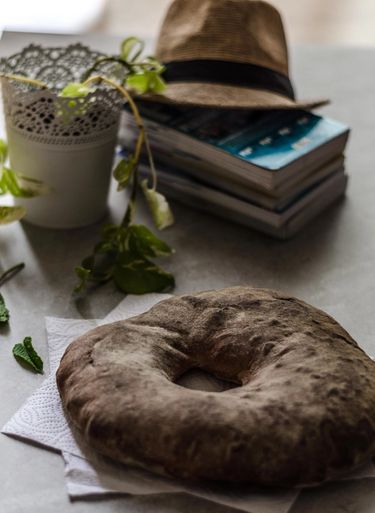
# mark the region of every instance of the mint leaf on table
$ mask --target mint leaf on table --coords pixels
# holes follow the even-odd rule
[[[17,361],[27,365],[33,370],[37,373],[42,374],[43,372],[43,361],[35,350],[33,346],[31,337],[25,337],[23,343],[19,343],[14,346],[12,352]]]
[[[10,315],[9,312],[8,308],[6,306],[4,298],[1,293],[0,296],[0,327],[8,323]]]

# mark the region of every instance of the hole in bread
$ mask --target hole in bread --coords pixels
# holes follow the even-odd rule
[[[208,372],[198,368],[194,368],[187,371],[175,381],[176,384],[183,387],[196,390],[215,392],[222,392],[226,390],[234,388],[238,386],[236,383],[230,382],[219,378]]]

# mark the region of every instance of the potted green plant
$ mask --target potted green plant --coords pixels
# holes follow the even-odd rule
[[[0,72],[2,84],[6,125],[11,166],[17,171],[49,186],[51,194],[33,200],[28,209],[27,219],[37,225],[59,228],[84,226],[100,219],[105,213],[110,175],[115,149],[119,118],[124,102],[128,103],[139,128],[139,136],[133,153],[118,163],[114,171],[114,176],[118,183],[118,189],[130,188],[129,200],[122,223],[103,227],[99,242],[76,270],[80,281],[75,291],[82,291],[90,282],[101,283],[111,280],[125,293],[143,293],[170,289],[174,284],[173,276],[156,265],[151,259],[172,254],[172,249],[145,226],[133,224],[138,190],[143,192],[157,228],[162,229],[173,223],[173,216],[166,200],[156,189],[156,173],[147,136],[134,96],[149,92],[160,92],[166,87],[161,77],[164,68],[154,57],[143,57],[143,42],[133,36],[122,42],[119,55],[102,55],[78,44],[62,48],[43,48],[31,45],[18,54],[0,61]],[[148,155],[151,171],[151,181],[139,181],[138,164],[143,150]]]

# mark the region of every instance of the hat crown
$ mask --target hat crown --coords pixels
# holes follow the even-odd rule
[[[261,0],[174,0],[169,9],[160,30],[156,52],[159,59],[164,62],[192,60],[219,60],[253,64],[271,69],[288,76],[288,54],[283,24],[279,13],[276,8]]]

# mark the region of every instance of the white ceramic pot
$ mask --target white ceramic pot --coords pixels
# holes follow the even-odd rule
[[[27,47],[21,53],[0,62],[3,73],[24,74],[48,84],[51,89],[43,90],[8,79],[1,80],[10,162],[12,169],[21,174],[44,182],[52,190],[48,195],[27,199],[16,198],[16,204],[26,207],[25,220],[36,225],[51,228],[78,228],[94,223],[105,215],[120,115],[123,100],[116,90],[103,87],[98,88],[84,97],[75,99],[60,97],[56,93],[65,83],[78,80],[83,69],[96,61],[98,54],[80,45],[75,45],[65,48],[44,48],[33,46]]]
[[[27,139],[22,133],[18,133],[12,127],[7,127],[7,134],[9,146],[9,156],[12,169],[24,175],[41,181],[51,189],[49,194],[28,199],[22,198],[15,198],[15,204],[24,206],[26,210],[25,220],[39,226],[51,228],[73,228],[82,227],[97,222],[106,214],[108,193],[117,134],[117,129],[113,130],[94,143],[71,144],[67,145],[38,142]]]

